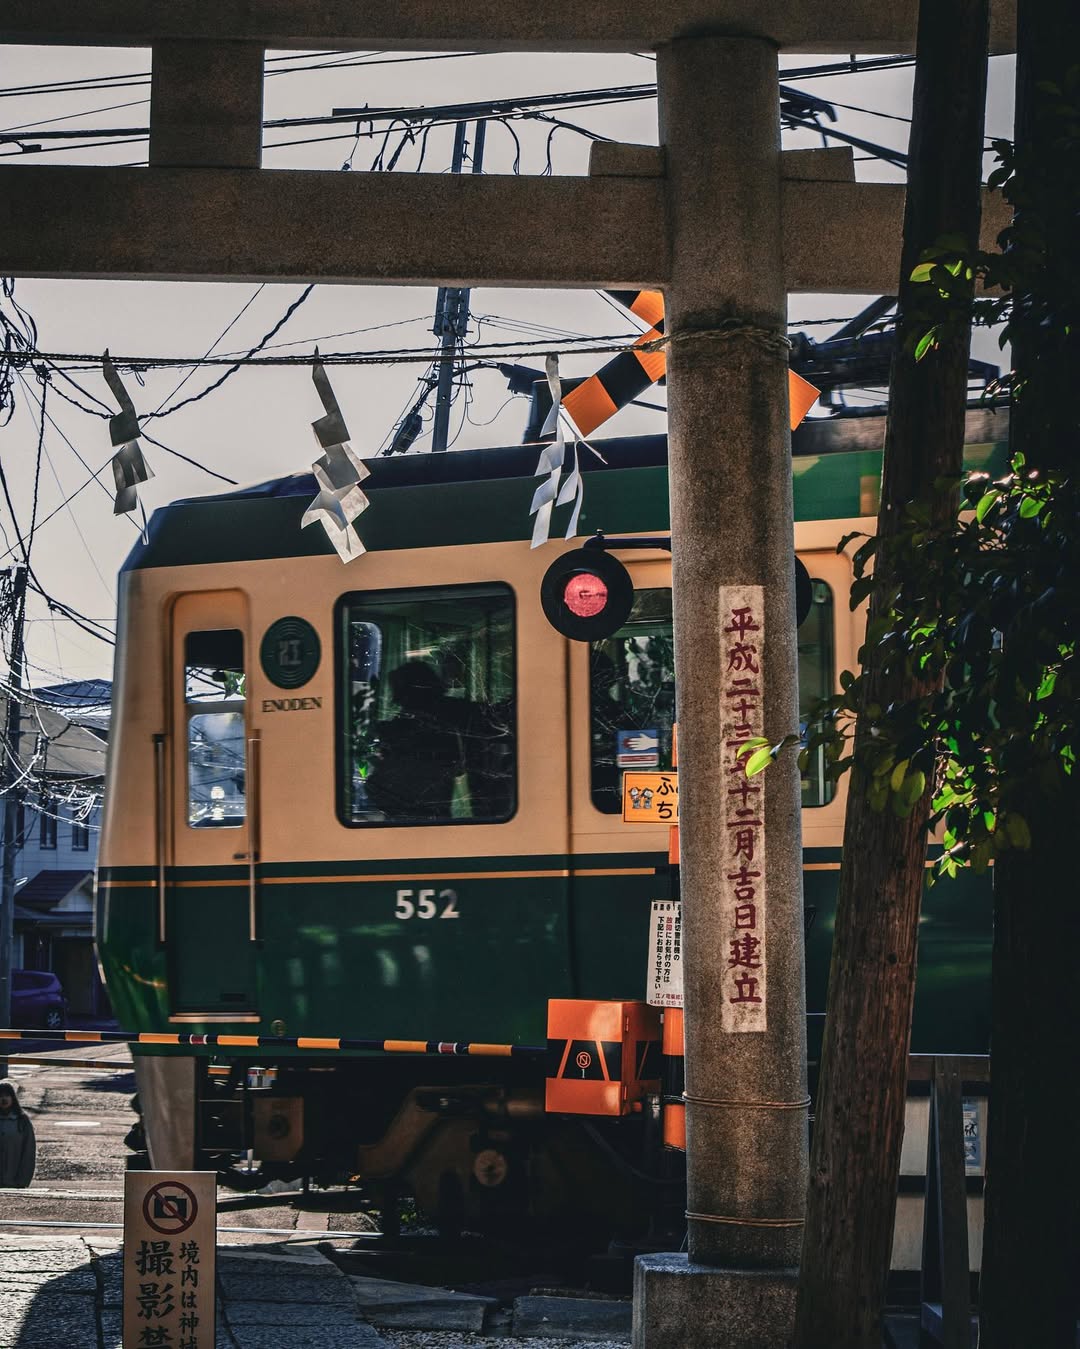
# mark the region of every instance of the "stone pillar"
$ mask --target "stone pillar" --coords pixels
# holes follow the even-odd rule
[[[152,56],[149,166],[154,167],[260,168],[261,163],[263,90],[263,49],[259,44],[172,39],[154,43]]]
[[[669,441],[678,712],[685,998],[689,1257],[641,1258],[635,1277],[635,1344],[653,1349],[704,1344],[760,1349],[789,1342],[807,1182],[807,1119],[799,781],[794,755],[789,752],[748,784],[735,757],[736,744],[750,733],[776,740],[798,729],[792,491],[780,210],[780,136],[777,52],[765,40],[709,36],[677,40],[659,51],[660,130],[667,161],[672,280],[666,291],[666,330],[669,335]]]

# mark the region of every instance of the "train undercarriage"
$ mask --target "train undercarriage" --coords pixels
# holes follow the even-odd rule
[[[256,1190],[275,1180],[361,1188],[380,1210],[384,1231],[395,1232],[402,1199],[413,1200],[419,1217],[448,1237],[465,1230],[485,1233],[572,1230],[584,1244],[603,1244],[612,1239],[657,1239],[681,1232],[685,1178],[683,1153],[663,1145],[659,1097],[647,1098],[638,1112],[619,1118],[568,1116],[545,1111],[545,1084],[534,1063],[505,1060],[485,1063],[482,1078],[475,1059],[416,1062],[362,1057],[332,1063],[297,1059],[215,1062],[189,1056],[139,1057],[135,1060],[141,1125],[131,1132],[132,1164],[172,1170],[217,1169],[221,1183],[236,1190]]]

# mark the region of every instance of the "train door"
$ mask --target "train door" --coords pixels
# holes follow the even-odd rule
[[[246,695],[246,676],[251,660],[246,598],[238,591],[224,591],[181,596],[174,605],[171,632],[171,733],[168,738],[172,804],[171,853],[166,870],[165,935],[168,954],[172,1019],[219,1022],[257,1019],[255,948],[257,818],[256,814],[257,740],[251,730]]]
[[[623,823],[621,774],[628,769],[663,772],[672,768],[672,734],[675,714],[670,561],[665,553],[642,550],[618,554],[634,581],[634,605],[623,627],[606,639],[574,644],[571,651],[572,802],[574,869],[572,888],[578,997],[641,998],[646,984],[651,903],[672,897],[667,825]]]

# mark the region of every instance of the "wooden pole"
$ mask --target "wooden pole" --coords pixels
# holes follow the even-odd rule
[[[856,765],[850,784],[810,1174],[809,1200],[796,1319],[797,1349],[881,1349],[881,1319],[894,1227],[929,803],[927,795],[905,819],[869,808],[866,780]],[[958,484],[962,465],[970,331],[964,323],[945,335],[939,348],[917,364],[909,346],[925,321],[911,313],[919,304],[909,278],[923,251],[945,234],[960,234],[974,248],[978,239],[988,36],[988,0],[934,0],[921,4],[900,288],[900,306],[885,449],[873,621],[894,577],[889,568],[889,544],[902,527],[908,504],[921,503],[934,527],[949,528],[956,516],[958,492],[940,489],[941,478]],[[928,691],[926,684],[898,675],[882,676],[873,646],[868,646],[864,705],[898,703]]]

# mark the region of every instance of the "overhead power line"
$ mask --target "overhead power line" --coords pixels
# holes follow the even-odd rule
[[[266,131],[360,123],[364,124],[410,122],[440,123],[515,117],[561,108],[604,106],[620,103],[652,100],[658,95],[655,82],[500,99],[427,106],[404,105],[388,107],[336,107],[327,115],[265,119],[262,124]],[[17,131],[0,133],[0,142],[26,139],[29,133],[38,141],[149,136],[149,126],[128,126],[108,128]],[[782,115],[789,109],[806,114],[812,111],[835,117],[829,104],[813,95],[781,85]]]
[[[269,367],[310,366],[317,360],[313,353],[292,353],[279,355],[254,355],[237,358],[228,356],[170,356],[114,355],[110,358],[118,370],[138,371],[205,366],[265,366]],[[628,346],[626,332],[619,334],[576,338],[524,337],[515,342],[496,343],[486,342],[465,347],[469,359],[478,359],[489,353],[502,355],[507,351],[540,346],[545,352],[558,345],[565,353],[606,354],[621,351]],[[318,360],[325,365],[405,364],[443,359],[440,353],[424,347],[319,354]],[[32,359],[84,369],[99,368],[101,357],[90,353],[40,352],[35,350],[25,354]],[[522,350],[522,355],[535,353]]]
[[[463,59],[491,54],[482,52],[436,53],[420,56],[386,56],[378,51],[364,53],[322,52],[305,54],[289,53],[265,59],[267,77],[283,74],[312,72],[327,69]],[[48,82],[39,82],[0,89],[0,98],[57,94],[149,86],[151,78],[149,70],[108,76],[93,76]],[[318,61],[317,64],[287,66],[279,63],[305,60]],[[334,59],[323,61],[327,56]]]

